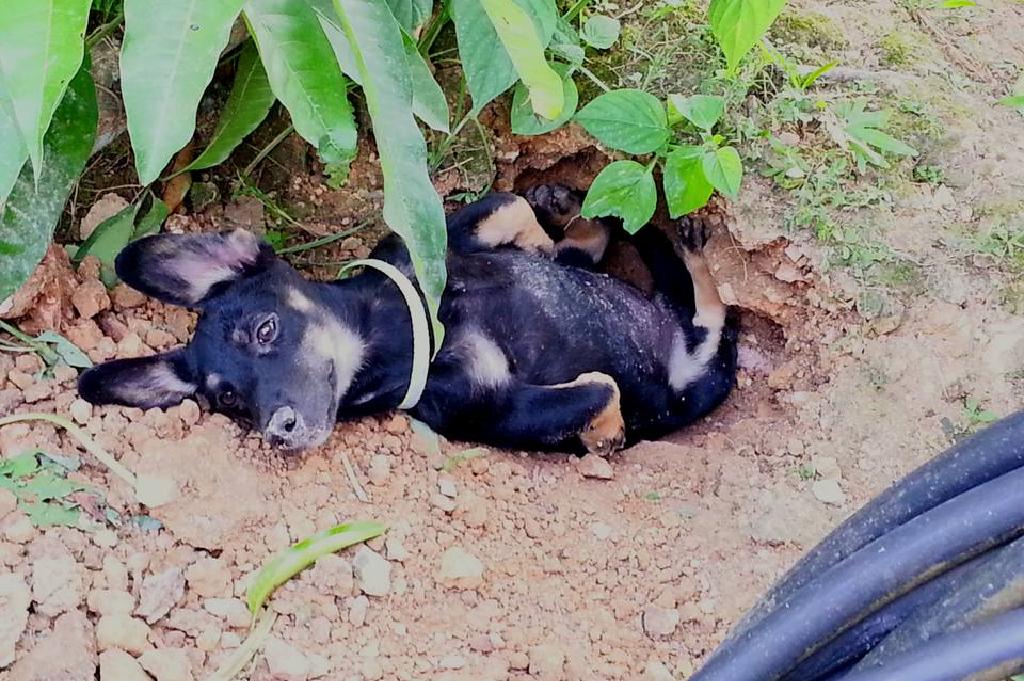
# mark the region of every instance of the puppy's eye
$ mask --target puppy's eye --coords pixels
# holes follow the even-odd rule
[[[271,316],[257,327],[255,335],[257,342],[261,344],[267,344],[272,342],[276,339],[278,332],[277,316]]]
[[[218,401],[222,407],[232,408],[238,405],[238,394],[230,390],[225,390],[219,394]]]

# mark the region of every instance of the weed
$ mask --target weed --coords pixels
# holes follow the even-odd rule
[[[878,47],[882,54],[882,63],[891,67],[898,67],[912,65],[916,60],[916,49],[905,37],[905,29],[888,33],[881,37],[878,42]]]
[[[1004,224],[999,224],[992,227],[985,233],[976,238],[975,245],[978,252],[1006,262],[1016,269],[1024,268],[1024,228],[1012,228]]]
[[[944,179],[944,172],[939,166],[928,164],[919,164],[914,167],[913,173],[913,177],[915,181],[938,185],[942,183]]]
[[[810,481],[816,478],[817,474],[817,470],[813,465],[807,464],[801,464],[796,468],[796,473],[800,480],[805,481]]]

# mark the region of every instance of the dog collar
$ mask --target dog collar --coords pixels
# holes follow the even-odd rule
[[[379,271],[395,283],[403,295],[411,316],[413,337],[413,354],[411,374],[408,388],[402,401],[397,408],[401,410],[409,410],[419,402],[426,385],[430,361],[430,326],[427,312],[412,281],[394,265],[378,259],[359,259],[347,263],[339,272],[339,276],[356,267],[368,267]]]

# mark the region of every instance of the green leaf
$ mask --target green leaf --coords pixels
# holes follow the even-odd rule
[[[998,103],[1012,108],[1015,108],[1024,113],[1024,94],[1017,94],[1005,97],[999,100]]]
[[[132,240],[136,240],[159,232],[165,220],[168,216],[170,212],[168,206],[159,198],[154,196],[152,205],[149,211],[140,219],[137,222],[135,230],[132,236]]]
[[[623,219],[623,228],[632,235],[649,222],[656,208],[657,192],[653,176],[653,165],[648,168],[632,160],[615,161],[605,167],[593,182],[584,201],[581,213],[583,217],[617,216]]]
[[[20,504],[20,508],[27,514],[32,525],[39,528],[60,526],[77,527],[81,512],[76,508],[69,508],[59,503],[33,502]]]
[[[710,25],[725,55],[728,70],[734,72],[746,54],[766,32],[785,6],[785,0],[711,0],[708,12]]]
[[[353,111],[347,97],[348,82],[339,68],[331,46],[323,32],[314,7],[306,0],[248,0],[243,8],[243,13],[255,39],[274,94],[288,109],[297,132],[317,149],[324,163],[335,163],[355,157],[357,135]]]
[[[562,76],[562,86],[564,99],[562,113],[555,119],[549,120],[537,115],[530,106],[528,89],[522,83],[518,83],[514,91],[510,115],[512,132],[521,135],[535,135],[544,134],[559,128],[571,119],[576,110],[578,102],[578,90],[570,74],[567,65],[556,64],[552,67]]]
[[[728,146],[704,153],[702,165],[704,174],[709,182],[722,193],[733,198],[737,196],[742,182],[743,174],[742,162],[738,152],[734,147]]]
[[[440,199],[430,180],[426,144],[411,112],[412,86],[400,27],[385,5],[379,0],[334,0],[337,17],[355,57],[373,127],[384,180],[384,218],[389,227],[401,236],[409,250],[419,286],[425,297],[439,347],[444,332],[437,317],[439,302],[446,284],[446,221]]]
[[[824,75],[828,73],[838,66],[839,62],[835,61],[831,61],[822,65],[799,79],[799,87],[804,90],[808,89],[812,86]]]
[[[10,457],[0,459],[0,475],[14,479],[19,479],[34,474],[39,468],[38,458],[36,452],[26,452]]]
[[[486,105],[504,92],[516,82],[517,76],[513,63],[501,44],[493,25],[479,0],[450,0],[452,17],[457,36],[459,52],[467,84],[473,103],[472,113],[478,113]]]
[[[577,67],[583,64],[585,57],[585,51],[580,45],[580,37],[573,25],[560,16],[556,23],[555,30],[548,48],[551,52]]]
[[[664,107],[656,97],[637,89],[619,89],[604,94],[594,99],[576,114],[575,120],[604,145],[634,154],[648,153],[656,150],[668,142],[670,132]]]
[[[581,38],[591,47],[598,49],[608,49],[618,40],[621,30],[621,22],[617,19],[603,15],[594,15],[588,18],[582,29]]]
[[[87,256],[94,256],[101,262],[100,278],[108,288],[113,287],[118,280],[114,269],[114,260],[124,247],[130,242],[135,231],[135,219],[140,205],[128,206],[100,223],[76,251],[73,261],[78,264]]]
[[[232,89],[216,127],[206,148],[185,170],[203,169],[218,165],[227,159],[232,151],[266,118],[275,99],[265,70],[259,58],[258,50],[254,42],[248,40],[241,52]]]
[[[4,81],[10,107],[8,113],[13,115],[30,158],[35,175],[40,178],[44,173],[44,136],[71,80],[79,70],[83,60],[83,41],[91,0],[4,0],[0,24],[0,81]],[[1,153],[9,153],[8,144],[5,139]]]
[[[120,59],[122,92],[130,137],[140,181],[144,186],[156,180],[173,155],[189,142],[194,132],[197,107],[227,42],[231,28],[240,10],[242,0],[220,0],[213,2],[199,0],[154,2],[150,0],[124,0],[125,32]]]
[[[28,159],[28,151],[17,125],[5,88],[2,77],[0,77],[0,213],[2,213],[5,202],[13,187],[25,163]]]
[[[448,133],[450,112],[444,93],[434,79],[428,64],[419,53],[415,41],[403,32],[403,45],[406,55],[413,92],[413,113],[431,128]],[[334,12],[326,13],[316,7],[321,26],[332,47],[339,65],[343,72],[358,85],[362,86],[362,77],[357,66],[354,54],[344,33],[338,25]]]
[[[886,133],[875,129],[866,128],[858,131],[857,136],[859,140],[865,143],[877,148],[881,151],[901,155],[913,156],[918,153],[916,149],[894,138]]]
[[[917,150],[879,130],[888,124],[889,112],[885,111],[870,112],[865,110],[866,103],[863,99],[850,102],[843,102],[835,105],[835,114],[841,119],[844,126],[840,132],[832,132],[840,145],[851,150],[861,169],[868,163],[881,167],[889,167],[881,152],[912,156],[917,154]]]
[[[57,474],[50,470],[40,470],[25,483],[24,490],[38,501],[47,501],[64,498],[77,491],[85,488],[80,484],[70,481],[66,477]]]
[[[710,132],[722,117],[725,110],[725,99],[717,96],[697,95],[686,97],[674,94],[669,96],[669,120],[673,120],[673,113],[689,121],[702,130]]]
[[[312,564],[320,557],[368,540],[384,533],[387,529],[386,525],[373,521],[362,521],[338,525],[301,541],[275,555],[258,570],[246,589],[246,602],[251,612],[256,614],[276,588],[306,567]],[[350,0],[341,0],[347,4]]]
[[[386,0],[393,15],[406,33],[412,33],[430,17],[433,7],[433,0]]]
[[[495,28],[499,39],[507,52],[519,77],[529,90],[532,108],[537,114],[549,119],[555,119],[561,114],[563,105],[561,78],[546,61],[544,53],[547,41],[543,40],[530,14],[512,0],[479,0]]]
[[[36,341],[52,344],[57,354],[68,366],[78,368],[91,368],[93,364],[90,358],[72,342],[65,337],[56,332],[52,331],[46,331],[36,337]]]
[[[705,176],[703,166],[703,148],[696,146],[682,146],[674,149],[666,157],[663,172],[663,186],[670,215],[673,219],[689,214],[706,206],[715,188]]]
[[[977,2],[974,0],[943,0],[941,3],[941,7],[947,9],[954,9],[977,6]]]
[[[55,113],[44,141],[44,160],[41,174],[34,176],[29,166],[24,167],[4,207],[0,223],[0,292],[0,301],[15,292],[26,280],[44,256],[69,194],[91,153],[97,124],[97,109],[95,91],[87,60],[83,60],[83,65],[69,86]]]

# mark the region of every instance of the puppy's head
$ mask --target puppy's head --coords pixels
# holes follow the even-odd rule
[[[322,289],[302,278],[290,265],[275,256],[270,246],[247,231],[186,235],[161,234],[143,239],[128,246],[116,259],[116,269],[123,282],[166,303],[196,308],[201,312],[194,337],[185,347],[143,358],[112,360],[83,373],[78,383],[81,397],[95,404],[116,404],[144,408],[172,406],[191,396],[203,395],[214,410],[253,422],[270,442],[286,450],[300,450],[324,443],[334,426],[338,407],[362,361],[363,345],[355,331],[327,306]]]

